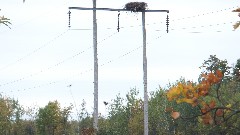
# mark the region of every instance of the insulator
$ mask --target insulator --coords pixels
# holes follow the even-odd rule
[[[167,31],[166,29],[167,33],[169,32],[168,27],[169,29],[169,16],[167,15],[166,21]]]
[[[119,10],[118,13],[118,25],[117,27],[118,33],[120,29],[119,24],[120,12]]]
[[[68,26],[70,29],[71,25],[70,21],[71,19],[71,14],[70,9],[68,13],[69,15],[69,21]]]

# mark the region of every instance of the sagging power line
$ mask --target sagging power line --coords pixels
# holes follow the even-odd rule
[[[57,36],[47,42],[41,46],[35,49],[22,57],[21,57],[15,61],[12,62],[0,68],[0,73],[3,69],[4,70],[10,67],[19,62],[20,62],[26,58],[34,54],[40,50],[44,48],[54,41],[56,41],[56,39],[58,39],[64,35],[68,32],[68,30],[93,30],[90,28],[83,28],[79,29],[75,28],[69,28],[69,29],[57,35]],[[214,14],[225,11],[238,8],[240,6],[233,6],[235,7],[231,7],[219,10],[208,12],[203,13],[190,16],[176,19],[171,19],[172,22],[177,21],[189,19],[195,18],[208,15]],[[119,29],[122,29],[127,27],[119,27]],[[150,25],[155,24],[157,23],[153,23],[151,24],[147,24],[145,25]],[[103,28],[106,29],[116,29],[114,28]],[[135,27],[137,26],[129,26],[129,28]],[[70,17],[71,12],[68,12],[69,16]],[[200,27],[204,27],[207,25],[203,25]],[[69,27],[70,25],[70,18],[69,19]],[[194,26],[193,26],[192,28],[198,28]],[[182,29],[188,29],[186,28],[179,28]],[[142,25],[138,25],[139,28]],[[177,30],[175,29],[169,29],[172,30]],[[40,15],[36,17],[42,16]],[[157,30],[155,31],[159,31],[161,30]],[[68,3],[63,4],[65,5]],[[161,23],[163,23],[162,21]]]
[[[39,71],[20,78],[6,83],[0,84],[0,87],[16,83],[24,80],[28,78],[33,77],[41,73],[43,73],[48,70],[52,69],[63,64],[68,61],[75,58],[80,55],[86,52],[87,50],[92,49],[92,46],[91,46],[86,49],[75,54],[60,61],[47,68],[43,69]],[[172,31],[183,30],[188,30],[192,29],[203,28],[219,26],[230,24],[233,24],[232,20],[231,22],[226,22],[214,24],[203,25],[199,26],[185,27],[177,28],[173,28],[169,29]],[[98,45],[107,40],[119,32],[116,32],[110,35],[98,42]],[[110,61],[116,60],[114,59],[111,60],[107,62],[102,64],[104,65],[108,63],[112,63]],[[199,32],[194,31],[189,33],[205,33],[203,32]],[[212,31],[215,32],[224,32],[221,30],[215,30],[217,31]],[[133,50],[137,50],[140,48],[138,47]],[[125,54],[132,53],[132,51],[131,51]],[[156,38],[157,39],[162,36],[161,35]],[[118,57],[120,58],[124,55],[122,55]],[[163,31],[161,30],[154,30],[157,31]],[[35,87],[38,88],[39,88],[39,86]],[[26,88],[29,89],[33,89],[31,88]],[[19,90],[17,91],[21,91],[23,90]],[[90,72],[92,70],[91,68]],[[208,31],[209,33],[209,28]],[[26,90],[25,88],[24,90]],[[82,73],[81,74],[82,76]]]
[[[75,58],[76,57],[84,53],[88,50],[92,48],[92,46],[88,47],[88,48],[73,55],[64,59],[53,65],[39,71],[28,75],[12,81],[1,84],[0,83],[0,87],[5,86],[11,84],[12,84],[25,80],[25,79],[33,77],[41,73],[43,73],[54,68],[59,66],[68,61]],[[8,67],[21,61],[28,56],[29,56],[35,53],[41,49],[45,47],[47,47],[45,46],[49,44],[44,45],[34,51],[23,57],[14,63],[8,66]],[[118,33],[116,32],[110,35],[98,42],[98,44],[100,44],[110,38],[116,34]],[[50,40],[53,41],[55,40]],[[56,37],[55,39],[57,39]]]

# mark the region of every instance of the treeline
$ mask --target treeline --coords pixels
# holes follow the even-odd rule
[[[191,134],[200,135],[204,134],[211,135],[230,134],[228,135],[240,134],[240,59],[238,59],[234,66],[229,67],[226,60],[220,60],[215,56],[211,56],[208,60],[204,61],[202,68],[206,69],[199,77],[199,81],[194,83],[183,79],[179,80],[165,88],[160,88],[154,92],[150,93],[149,98],[149,134],[152,135],[170,135],[174,134],[183,135]],[[86,135],[90,135],[94,133],[92,124],[93,122],[93,117],[86,109],[86,103],[83,101],[80,108],[78,120],[71,119],[71,113],[73,110],[73,106],[71,105],[62,108],[57,101],[49,102],[44,108],[31,108],[25,109],[15,100],[1,95],[0,100],[0,135],[77,135],[81,134]],[[108,116],[99,116],[98,130],[97,135],[144,135],[143,99],[138,97],[139,91],[133,88],[122,98],[119,93],[110,103],[105,103],[108,111]],[[202,94],[201,88],[207,88]]]

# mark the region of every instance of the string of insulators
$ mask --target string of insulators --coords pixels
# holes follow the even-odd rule
[[[70,29],[71,25],[70,21],[71,17],[71,13],[69,9],[68,16],[69,14],[69,19],[68,26]]]
[[[168,34],[169,30],[169,16],[167,15],[166,22],[167,30],[166,30]]]
[[[120,28],[119,24],[120,12],[119,10],[118,13],[118,26],[117,29],[119,33]]]

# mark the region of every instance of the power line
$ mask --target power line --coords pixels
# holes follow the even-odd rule
[[[102,67],[111,63],[117,60],[129,55],[134,52],[135,52],[143,47],[141,46],[139,46],[119,56],[104,63],[99,66]],[[68,78],[63,80],[58,81],[54,81],[47,83],[39,85],[36,85],[36,86],[23,89],[19,89],[16,91],[25,91],[34,89],[39,88],[50,85],[53,85],[64,81],[71,80]],[[77,74],[75,74],[71,77],[77,76],[80,76],[91,71],[93,71],[92,67],[91,69],[86,70],[81,72]],[[211,27],[222,25],[220,24],[217,24],[213,25],[205,25]],[[165,35],[161,35],[159,36],[158,36],[154,39],[156,40],[164,36]],[[221,23],[224,24],[229,24],[227,23]],[[148,44],[152,44],[148,42],[147,44],[150,45]],[[173,30],[177,30],[175,29],[170,29]],[[218,31],[217,31],[215,32],[220,32]],[[232,23],[231,21],[230,23]],[[200,27],[202,27],[201,25]]]
[[[238,8],[240,6],[236,6],[232,7],[219,10],[208,12],[195,15],[187,17],[175,19],[176,20],[170,20],[173,21],[178,21],[188,19],[196,18],[202,16],[213,14],[225,11]]]
[[[75,58],[76,57],[84,53],[88,50],[92,48],[92,46],[91,46],[85,50],[82,51],[77,53],[76,54],[69,57],[55,64],[54,65],[47,68],[43,70],[40,70],[40,71],[33,74],[28,75],[30,76],[23,77],[19,79],[9,82],[5,83],[0,85],[0,87],[11,84],[19,82],[24,80],[28,78],[30,78],[44,72],[60,65],[66,62],[67,61],[68,61]],[[212,27],[216,26],[225,25],[230,23],[230,24],[234,22],[229,22],[227,23],[225,22],[221,24],[220,23],[214,24],[204,25],[200,26],[196,27],[198,26],[189,27],[189,28],[185,27],[179,28],[183,30],[192,29],[201,28]],[[97,43],[100,44],[104,41],[108,39],[114,35],[118,33],[119,32],[116,32],[112,34],[105,38],[99,42]],[[102,66],[108,63],[111,63],[112,60],[108,61],[108,62],[103,64]],[[137,47],[139,48],[133,49],[136,51],[137,50],[141,48],[141,46]],[[131,53],[135,51],[133,51],[131,51],[123,55],[128,55],[128,53]],[[172,31],[177,30],[175,29],[169,29]],[[219,30],[215,32],[220,32],[220,30]],[[155,30],[158,31],[162,31],[160,30]],[[92,70],[91,68],[90,72]],[[121,55],[120,58],[122,57]],[[197,31],[196,33],[198,33]]]
[[[74,98],[71,88],[72,88],[72,84],[71,84],[66,87],[69,87],[69,91],[72,99],[73,99],[74,105],[77,112],[77,115],[79,111],[78,111],[75,99]]]
[[[67,30],[62,33],[58,35],[54,38],[38,48],[29,53],[15,61],[16,62],[13,62],[1,68],[0,67],[0,71],[4,70],[9,67],[19,62],[32,55],[40,50],[44,48],[57,39],[61,37],[67,33],[69,31]],[[227,8],[215,11],[205,13],[201,14],[199,14],[187,17],[175,19],[176,20],[170,20],[172,21],[176,21],[188,19],[194,18],[207,15],[212,14],[218,13],[221,12],[232,9],[238,8],[238,6],[234,6],[234,7]],[[74,29],[70,28],[69,30],[93,30],[89,28],[79,29]],[[107,29],[115,29],[113,28],[104,28]],[[129,26],[129,27],[133,28],[131,27],[137,27],[135,26]],[[67,2],[63,5],[65,5],[70,2]],[[121,29],[123,28],[127,28],[125,27],[120,27]],[[201,26],[202,28],[206,26]],[[145,24],[148,25],[152,25],[150,24]],[[183,29],[187,29],[185,28],[180,28]],[[193,27],[191,28],[195,28],[197,27]],[[174,30],[176,29],[172,29],[170,30]],[[157,23],[152,23],[155,24]],[[140,26],[142,25],[137,25]],[[161,23],[163,23],[162,21]],[[159,31],[161,31],[160,29]]]
[[[222,12],[229,10],[238,8],[240,6],[235,6],[233,7],[227,8],[219,10],[208,12],[200,14],[198,14],[191,16],[180,18],[170,20],[170,22],[179,21],[184,20],[191,19],[203,16],[214,14]],[[93,30],[90,28],[70,28],[70,30],[83,30],[81,31],[88,30]],[[124,26],[120,27],[120,29],[127,28],[141,27],[141,25],[136,25],[138,26],[130,25],[132,26],[122,27]],[[115,29],[117,28],[106,27],[108,28],[99,28],[101,29],[108,30]],[[158,23],[155,22],[150,24],[149,23],[145,25],[151,25],[155,24],[154,25]],[[162,23],[166,23],[164,22],[159,22]]]
[[[21,81],[22,81],[28,78],[32,77],[36,75],[44,72],[60,65],[80,55],[81,54],[82,54],[87,50],[91,49],[92,47],[92,46],[88,48],[87,49],[77,53],[76,54],[65,59],[52,66],[49,67],[44,70],[40,70],[40,71],[33,74],[30,74],[30,75],[13,81],[5,83],[6,84],[1,84],[0,87],[11,84]],[[230,24],[228,23],[232,24],[234,22],[227,22],[229,23],[223,22],[225,23],[209,24],[210,25],[194,26],[188,28],[186,27],[179,28],[183,30],[189,29],[193,29],[200,28],[211,27],[223,25]],[[114,33],[109,36],[105,38],[99,42],[97,43],[99,44],[104,41],[116,34],[119,32],[116,32]],[[47,46],[45,45],[43,46],[42,46],[31,53],[28,55],[34,54],[32,53],[36,52],[45,46]],[[54,39],[56,39],[60,37],[61,36],[57,36],[57,37],[50,41],[54,41]],[[172,28],[173,29],[169,29],[172,31],[177,30]],[[66,30],[63,34],[59,34],[61,35],[65,34],[67,32]],[[222,32],[219,30],[217,31],[215,32]],[[137,47],[139,48],[136,48],[137,51],[140,47]],[[111,62],[110,60],[109,62],[106,62],[108,63],[112,63]],[[198,32],[192,32],[195,33],[200,33]],[[155,30],[158,31],[162,31],[160,30]],[[24,56],[22,59],[25,58]],[[128,53],[126,54],[125,55],[129,54]],[[105,65],[106,64],[105,62],[105,64],[102,65]],[[20,58],[19,61],[21,60]],[[128,52],[130,53],[132,52]]]
[[[30,74],[30,75],[13,81],[3,84],[0,85],[0,87],[11,84],[19,82],[24,80],[28,78],[30,78],[34,76],[44,72],[60,65],[82,54],[88,50],[92,48],[92,46],[91,46],[85,50],[82,51],[77,53],[76,54],[65,59],[55,64],[54,65],[49,67],[44,70],[40,70],[40,71],[33,74]],[[206,25],[198,26],[201,28],[208,27],[212,27],[216,26],[225,25],[230,23],[234,23],[233,22],[225,23],[225,22],[221,24],[217,23],[219,24],[214,24]],[[140,46],[118,57],[118,59],[127,55],[141,48],[143,46]],[[100,41],[98,44],[99,44],[116,34],[119,32],[116,32],[114,33]],[[181,28],[179,29],[185,30],[195,28],[193,29],[199,28],[195,26],[193,27],[186,28],[186,27]],[[81,75],[87,72],[89,72],[93,70],[94,69],[90,69],[80,73],[79,75]],[[115,60],[109,60],[108,62],[101,65],[99,66],[103,66],[110,63]],[[172,31],[177,30],[175,29],[169,29]],[[160,38],[162,36],[158,36],[156,39]],[[215,32],[219,32],[221,31],[217,31]]]
[[[131,50],[119,56],[104,63],[99,66],[102,67],[115,61],[129,55],[134,52],[142,48],[142,44],[141,46],[138,46],[138,47]],[[70,79],[63,79],[65,80],[54,81],[47,83],[39,85],[36,85],[36,86],[23,89],[19,89],[16,91],[23,91],[30,90],[34,89],[39,88],[50,85],[54,85],[54,84],[69,80]],[[93,71],[93,68],[90,68],[90,69],[83,71],[77,74],[75,74],[71,77],[77,76],[80,76],[85,74],[86,73]],[[159,39],[159,38],[163,36],[158,36],[155,40]],[[149,44],[151,43],[146,43]]]
[[[11,27],[12,31],[14,28],[18,28],[27,24],[37,19],[42,18],[42,16],[48,15],[54,12],[56,12],[56,10],[51,8],[51,10],[49,10],[39,15],[36,15],[33,17],[24,22],[13,27]],[[71,1],[66,1],[68,2],[63,3],[63,6],[69,4],[70,2]],[[2,33],[5,33],[9,31],[10,30],[6,30],[1,32],[0,31],[0,35]]]
[[[198,26],[186,27],[177,28],[177,29],[172,28],[170,29],[171,31],[182,30],[194,29],[203,28],[212,27],[224,25],[231,24],[235,23],[231,21],[230,22],[226,22],[213,24],[203,25]],[[158,31],[163,31],[161,30],[155,30]],[[216,31],[219,32],[221,31]]]
[[[11,84],[19,82],[25,80],[25,79],[33,77],[39,74],[51,69],[60,65],[66,62],[67,61],[68,61],[84,53],[88,50],[92,48],[92,46],[88,48],[87,49],[77,53],[76,54],[69,57],[57,63],[52,66],[49,67],[45,69],[43,69],[37,72],[21,78],[17,79],[13,81],[8,82],[0,85],[0,87]],[[99,42],[97,43],[100,44],[106,40],[110,38],[119,32],[116,32],[112,34],[103,39]]]
[[[41,46],[35,49],[29,53],[20,58],[13,62],[8,64],[5,66],[1,68],[0,67],[0,71],[4,70],[13,65],[24,60],[25,59],[41,50],[42,49],[46,47],[51,44],[51,43],[55,41],[64,35],[69,31],[67,30],[65,30],[65,31],[59,34],[55,37],[47,42]]]

